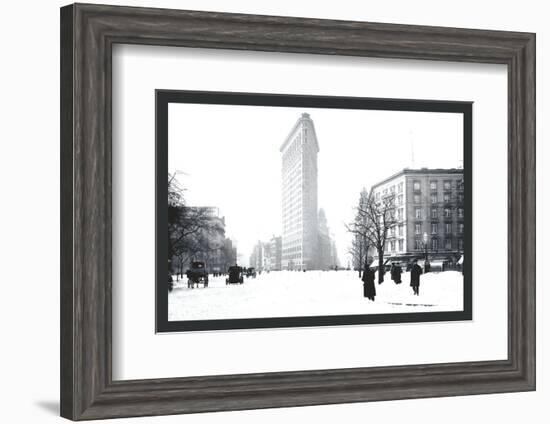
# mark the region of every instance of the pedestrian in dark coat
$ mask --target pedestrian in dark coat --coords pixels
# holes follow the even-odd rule
[[[413,260],[413,266],[411,267],[410,276],[410,285],[413,289],[413,293],[416,295],[419,295],[420,276],[422,273],[422,268],[418,265],[417,260]]]
[[[395,276],[394,280],[396,284],[401,284],[402,280],[401,277],[402,273],[402,269],[400,265],[395,265],[395,271],[394,269]]]
[[[368,263],[366,263],[362,278],[364,291],[364,296],[374,302],[376,294],[375,283],[375,273],[370,267]]]

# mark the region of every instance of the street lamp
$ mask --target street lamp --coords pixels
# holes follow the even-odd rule
[[[425,232],[424,231],[423,238],[424,245],[425,251],[425,262],[429,261],[428,260],[428,248],[427,250],[428,242],[428,234]]]

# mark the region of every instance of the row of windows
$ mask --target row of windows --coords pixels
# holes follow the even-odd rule
[[[427,246],[424,244],[423,240],[419,239],[415,239],[415,250],[423,250],[428,249],[434,251],[440,249],[440,240],[437,238],[432,238],[429,242]],[[446,238],[443,242],[443,248],[446,250],[451,250],[453,247],[453,243],[451,238]],[[463,239],[458,239],[455,247],[459,250],[464,250]]]
[[[452,223],[445,223],[443,227],[444,229],[445,234],[451,234],[452,232]],[[439,225],[438,223],[431,223],[430,230],[431,230],[431,234],[436,234],[438,233]],[[418,235],[422,234],[422,224],[420,223],[416,223],[415,226],[415,234]],[[463,234],[464,232],[464,224],[462,223],[458,223],[457,228],[459,234]]]
[[[404,226],[402,225],[397,225],[399,226],[394,226],[390,228],[390,235],[391,237],[395,237],[396,235],[396,231],[398,236],[403,236],[404,232]]]
[[[303,257],[299,254],[296,254],[292,255],[284,255],[284,259],[286,260],[293,259],[300,259]]]
[[[387,243],[385,247],[386,252],[404,252],[404,242],[403,238],[398,240],[392,240]],[[435,238],[431,238],[429,245],[430,250],[439,250],[439,239]],[[452,239],[448,238],[444,240],[443,248],[450,251],[453,247]],[[424,250],[425,246],[422,240],[416,238],[415,243],[415,250]],[[463,240],[458,238],[457,245],[458,250],[463,250]]]
[[[389,194],[394,194],[396,191],[396,186],[397,188],[397,193],[401,193],[403,192],[404,184],[405,183],[401,182],[396,185],[393,185],[388,188],[386,188],[382,191],[382,195],[385,196]],[[375,197],[377,201],[380,200],[381,193],[379,192],[375,194],[376,197]],[[397,196],[401,198],[403,197],[401,196]]]
[[[451,193],[444,193],[442,199],[443,203],[449,203],[453,201],[453,199]],[[432,204],[437,203],[440,201],[438,196],[437,193],[432,193],[430,196],[430,201]],[[417,203],[421,203],[421,199],[422,199],[420,194],[417,193],[413,195],[413,202],[419,204]],[[457,193],[456,199],[458,203],[463,203],[464,201],[464,197],[463,193]]]
[[[437,191],[439,183],[439,181],[435,180],[431,180],[429,183],[430,190],[433,191]],[[443,183],[443,190],[450,191],[452,188],[452,180],[444,180]],[[414,180],[413,183],[413,189],[415,192],[421,190],[421,182],[418,180]],[[461,189],[463,185],[463,183],[459,181],[457,181],[457,189]]]
[[[388,188],[383,189],[381,192],[377,192],[374,198],[378,201],[381,197],[388,195],[388,194],[403,193],[404,184],[405,183],[401,182],[396,185],[393,185]],[[443,180],[443,191],[452,191],[453,180]],[[431,191],[437,191],[440,183],[440,181],[436,180],[430,180],[429,183],[429,187]],[[421,181],[417,180],[413,180],[413,192],[421,192]],[[459,190],[463,189],[463,180],[456,180],[456,189]]]
[[[300,252],[301,255],[302,248],[301,244],[298,245],[293,247],[289,247],[282,250],[283,254],[287,255],[287,254],[291,253],[295,253]]]
[[[392,240],[388,243],[387,243],[385,247],[386,252],[394,252],[398,251],[399,252],[403,252],[404,250],[404,241],[403,239],[399,239],[396,244],[396,240]]]
[[[439,209],[437,208],[431,208],[430,213],[431,218],[436,220],[439,216]],[[443,217],[446,218],[452,218],[452,209],[450,208],[443,208]],[[418,219],[423,219],[422,212],[423,209],[419,207],[415,207],[415,218]],[[457,211],[457,215],[460,219],[464,218],[464,209],[462,208],[458,208]]]

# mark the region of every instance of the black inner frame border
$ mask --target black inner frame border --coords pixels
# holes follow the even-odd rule
[[[334,326],[347,325],[455,321],[463,321],[472,320],[472,112],[473,102],[455,101],[331,96],[227,92],[174,90],[156,89],[155,94],[155,179],[156,192],[155,218],[156,232],[155,236],[156,268],[156,333],[195,331],[265,328]],[[229,319],[168,321],[168,293],[166,281],[167,248],[168,148],[168,103],[294,107],[424,112],[459,113],[463,114],[464,208],[464,264],[463,311],[368,314]]]

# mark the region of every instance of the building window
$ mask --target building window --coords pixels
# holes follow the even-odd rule
[[[388,191],[389,190],[385,189],[384,188],[383,193],[384,196],[387,195]]]
[[[379,201],[380,199],[380,192],[377,192],[375,197],[376,201]]]
[[[458,226],[458,231],[461,235],[464,231],[464,225],[463,223],[459,223]]]
[[[451,250],[452,248],[452,243],[451,239],[446,239],[445,242],[445,249],[447,250]]]
[[[415,233],[416,235],[420,235],[421,233],[421,225],[420,223],[416,223],[415,226]]]
[[[437,238],[433,238],[431,241],[432,249],[433,251],[437,251],[438,249],[438,240]]]
[[[414,203],[420,203],[420,196],[419,194],[415,194],[414,197]]]
[[[403,225],[399,225],[398,230],[398,234],[399,236],[403,236]]]
[[[445,226],[445,233],[447,234],[451,234],[452,232],[452,224],[450,223],[446,223]]]
[[[392,252],[395,252],[395,242],[393,239],[390,243],[390,247]]]
[[[464,218],[464,210],[463,208],[459,208],[458,211],[458,218]]]
[[[458,193],[457,198],[458,196],[458,201],[459,203],[463,203],[464,201],[464,194],[462,193]]]
[[[401,193],[403,192],[403,182],[402,182],[398,184],[398,192]]]
[[[451,181],[444,181],[444,190],[451,190]]]
[[[421,240],[419,239],[415,239],[415,250],[422,250],[423,248],[423,244]]]
[[[438,212],[437,208],[432,208],[431,211],[431,218],[433,219],[437,219],[438,217]]]
[[[447,218],[451,218],[451,209],[449,208],[445,208],[444,211],[444,217]]]
[[[413,190],[416,191],[420,191],[420,182],[418,181],[414,181],[413,184]]]
[[[431,233],[433,234],[437,234],[437,230],[438,224],[436,223],[432,223],[431,226]]]
[[[399,208],[398,211],[398,220],[401,220],[399,221],[403,220],[403,208]]]
[[[402,195],[398,195],[398,205],[403,205],[403,195],[401,194]]]
[[[450,202],[450,195],[449,193],[445,193],[444,196],[444,202],[446,203]]]
[[[435,191],[437,190],[437,181],[431,181],[430,184],[430,190]]]
[[[395,186],[391,186],[390,189],[390,193],[393,193],[391,194],[395,193]]]
[[[401,253],[404,249],[404,241],[405,240],[401,239],[399,240],[398,241],[399,250]]]
[[[391,236],[394,237],[395,237],[395,227],[391,227],[390,232]]]
[[[415,218],[418,219],[422,219],[422,209],[420,207],[416,207],[415,210]]]
[[[462,251],[464,246],[463,245],[463,239],[459,239],[458,242],[458,248],[461,252]]]
[[[432,204],[437,203],[437,194],[431,194],[431,202]]]

